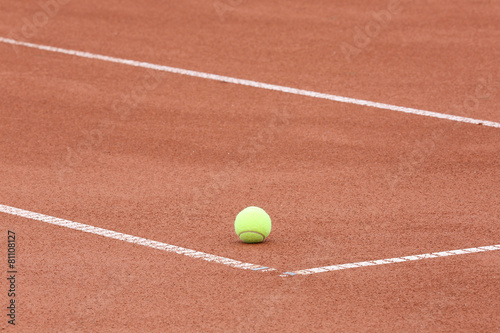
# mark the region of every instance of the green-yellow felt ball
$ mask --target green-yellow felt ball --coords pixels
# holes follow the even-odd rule
[[[259,243],[265,240],[269,235],[271,231],[271,218],[264,210],[258,207],[252,206],[244,209],[237,215],[234,224],[236,233],[244,243]]]

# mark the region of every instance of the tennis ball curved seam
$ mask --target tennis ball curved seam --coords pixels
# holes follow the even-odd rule
[[[262,208],[255,206],[248,206],[237,214],[234,225],[236,233],[241,240],[246,243],[259,243],[264,241],[269,235],[272,228],[272,224],[270,216]],[[253,238],[250,234],[254,234]]]
[[[262,236],[263,240],[264,240],[268,237],[264,236],[265,235],[261,233],[256,231],[246,230],[247,231],[243,231],[238,234],[239,238],[242,234],[247,233],[254,233],[259,235]]]

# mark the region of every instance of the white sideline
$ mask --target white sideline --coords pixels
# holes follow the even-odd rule
[[[204,260],[209,262],[213,262],[239,269],[266,271],[274,271],[275,269],[263,266],[239,261],[228,258],[210,254],[181,247],[160,242],[122,233],[67,220],[25,210],[0,204],[0,212],[47,223],[71,229],[98,235],[105,237],[140,245],[168,252],[172,252],[190,257]]]
[[[276,271],[276,269],[260,265],[243,262],[228,258],[189,249],[135,236],[71,221],[38,213],[0,204],[0,212],[47,223],[71,229],[98,235],[105,237],[140,245],[168,252],[172,252],[190,257],[204,260],[209,262],[213,262],[239,269],[258,271]],[[458,255],[490,251],[500,250],[500,245],[494,245],[471,248],[438,252],[394,258],[343,264],[328,266],[285,272],[279,276],[283,277],[297,275],[307,275],[340,270],[405,262],[426,259]]]
[[[339,270],[381,265],[405,262],[426,259],[458,255],[481,252],[500,250],[500,245],[494,245],[492,246],[486,246],[471,248],[447,251],[438,252],[394,258],[360,262],[327,266],[320,267],[300,270],[290,272],[286,272],[280,275],[281,276],[306,275]]]
[[[489,127],[500,128],[500,123],[496,122],[440,113],[412,108],[404,107],[335,95],[270,84],[207,73],[137,61],[90,53],[86,52],[24,42],[8,38],[0,37],[0,42],[8,44],[27,47],[52,52],[76,56],[79,57],[104,61],[138,67],[173,73],[212,80],[230,83],[264,89],[328,100],[351,104],[366,106],[381,109],[437,118],[453,121],[487,126]]]

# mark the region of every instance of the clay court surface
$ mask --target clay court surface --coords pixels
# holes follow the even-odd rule
[[[259,0],[159,1],[6,1],[0,2],[0,194],[1,330],[32,332],[500,332],[500,1],[263,1]],[[250,246],[239,241],[233,230],[234,216],[251,204],[266,209],[273,221],[273,231],[264,243]],[[8,231],[16,232],[16,325],[8,324],[7,238]],[[258,85],[267,84],[312,92],[299,94]],[[234,80],[199,77],[208,74],[256,82],[253,86]],[[383,262],[377,261],[438,252],[442,254]],[[352,98],[342,101],[319,97],[312,93]],[[430,113],[392,111],[391,106]],[[195,72],[174,73],[163,66]],[[73,221],[91,227],[83,233]],[[379,108],[359,101],[388,104]]]

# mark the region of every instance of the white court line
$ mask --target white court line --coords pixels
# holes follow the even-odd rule
[[[375,108],[443,119],[459,122],[481,125],[491,127],[500,128],[500,123],[496,122],[458,116],[411,108],[403,107],[387,104],[358,99],[316,92],[253,81],[189,70],[124,59],[85,52],[19,41],[8,38],[0,37],[0,42],[8,44],[27,47],[52,52],[115,63],[167,72],[235,84],[299,95],[351,104],[366,106]]]
[[[172,252],[190,257],[204,260],[209,262],[213,262],[240,269],[264,271],[274,271],[275,269],[259,265],[252,264],[202,252],[164,243],[135,236],[88,225],[59,218],[33,212],[0,204],[0,212],[18,216],[47,223],[102,236],[148,247],[168,252]]]
[[[347,269],[381,265],[405,262],[426,259],[458,255],[474,253],[480,252],[500,250],[500,245],[494,245],[492,246],[484,246],[480,247],[446,251],[401,257],[360,262],[319,267],[288,272],[281,274],[281,277],[297,275],[307,275],[320,273],[341,270]]]
[[[260,265],[246,263],[232,259],[189,249],[156,241],[101,228],[38,213],[0,204],[0,212],[47,223],[71,229],[98,235],[105,237],[140,245],[168,252],[172,252],[190,257],[204,260],[209,262],[213,262],[239,269],[259,271],[276,271],[276,269]],[[385,259],[319,267],[281,273],[281,277],[297,275],[307,275],[325,272],[340,270],[405,262],[426,259],[458,255],[490,251],[500,250],[500,245],[494,245],[492,246],[486,246],[416,255]]]

